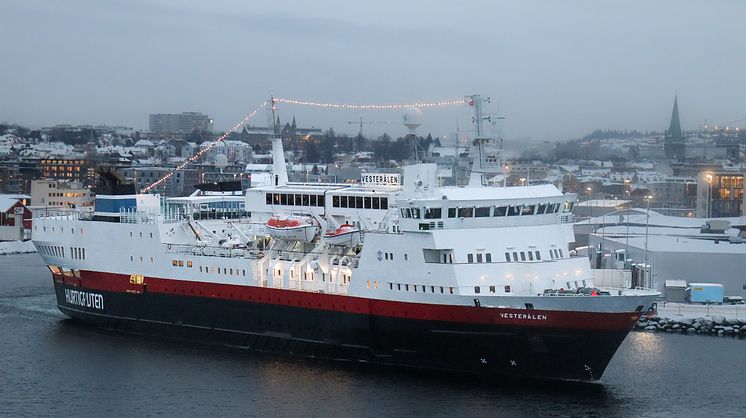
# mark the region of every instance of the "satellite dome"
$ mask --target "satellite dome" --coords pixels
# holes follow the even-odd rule
[[[423,119],[423,115],[419,108],[411,107],[406,110],[403,116],[403,123],[410,131],[410,133],[414,134],[417,128],[422,124]]]
[[[226,155],[224,154],[219,154],[215,156],[215,158],[214,163],[215,167],[221,170],[225,168],[228,164],[228,159]]]

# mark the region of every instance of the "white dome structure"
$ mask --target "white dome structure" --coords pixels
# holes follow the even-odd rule
[[[406,110],[403,116],[403,124],[410,130],[410,134],[415,134],[416,129],[422,124],[423,120],[423,115],[420,109],[415,107],[411,107]]]

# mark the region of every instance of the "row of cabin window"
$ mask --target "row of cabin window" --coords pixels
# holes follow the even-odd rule
[[[531,251],[523,252],[525,251],[516,252],[512,252],[512,260],[510,252],[505,252],[505,258],[507,262],[511,262],[511,261],[515,262],[519,261],[519,254],[520,256],[520,261],[541,261],[541,254],[539,250],[535,251]]]
[[[515,262],[519,261],[519,254],[520,256],[520,261],[541,261],[541,255],[540,251],[536,250],[537,251],[517,252],[512,252],[512,258],[510,252],[505,252],[505,260],[508,262]],[[550,249],[549,252],[551,259],[558,259],[563,258],[563,253],[561,249]]]
[[[266,204],[271,205],[303,206],[309,206],[324,207],[324,195],[309,194],[275,193],[266,193]]]
[[[142,264],[144,261],[144,257],[140,255],[139,260]],[[149,259],[150,263],[154,263],[154,257],[150,256]],[[136,261],[134,259],[134,256],[130,256],[130,261],[132,262]]]
[[[64,247],[58,246],[40,246],[41,249],[43,254],[56,257],[64,258],[65,256]]]
[[[74,234],[75,232],[75,228],[71,227],[70,230],[71,234]],[[43,232],[45,232],[47,231],[47,227],[45,226],[42,227]],[[34,225],[34,230],[37,231],[38,231],[38,226],[36,225]],[[61,233],[63,233],[65,228],[61,227],[60,230]],[[80,233],[82,236],[83,232],[83,228],[80,228]],[[55,232],[55,228],[53,227],[51,227],[51,231],[54,232]]]
[[[496,293],[496,286],[490,284],[489,288],[489,292],[492,293]],[[511,293],[511,286],[509,285],[505,285],[504,288],[505,293]],[[474,291],[477,295],[481,292],[481,286],[475,286]]]
[[[389,282],[390,290],[405,291],[409,291],[427,293],[429,287],[429,293],[437,293],[438,288],[441,294],[445,294],[445,287],[441,286],[431,286],[411,284],[407,284],[395,283]],[[454,294],[454,288],[448,286],[449,294]]]
[[[467,207],[460,207],[448,208],[448,218],[494,217],[513,216],[522,216],[548,214],[558,213],[561,207],[561,203],[552,203],[548,204],[519,205],[503,206]],[[442,208],[426,208],[423,210],[419,208],[402,208],[401,213],[403,218],[426,219],[438,219],[442,218]]]
[[[369,209],[377,209],[388,210],[388,197],[350,196],[332,196],[332,206],[336,208],[346,208]]]

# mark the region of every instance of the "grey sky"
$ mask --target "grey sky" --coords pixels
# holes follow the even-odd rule
[[[746,118],[746,2],[740,1],[479,1],[315,1],[311,2],[265,1],[128,0],[119,2],[92,0],[0,0],[0,120],[36,126],[62,123],[121,124],[146,129],[148,113],[200,111],[213,116],[217,129],[227,129],[270,95],[335,102],[382,103],[455,98],[474,93],[491,96],[505,117],[504,132],[508,138],[558,139],[579,136],[597,128],[664,129],[670,114],[674,92],[678,91],[683,128],[690,129],[707,121],[720,123]],[[358,129],[344,123],[359,117],[360,111],[335,112],[284,105],[279,109],[283,120],[295,115],[300,123],[354,133]],[[442,135],[470,123],[468,107],[426,110],[422,131]],[[404,134],[399,112],[365,112],[363,118],[393,122],[365,127],[367,132]]]

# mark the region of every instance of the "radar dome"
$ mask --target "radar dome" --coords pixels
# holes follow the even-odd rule
[[[215,167],[221,170],[225,168],[228,164],[228,159],[226,155],[222,154],[215,155],[215,159],[214,163]]]
[[[410,133],[414,134],[417,128],[422,124],[423,119],[423,115],[419,108],[411,107],[406,110],[403,116],[403,123],[410,131]]]

